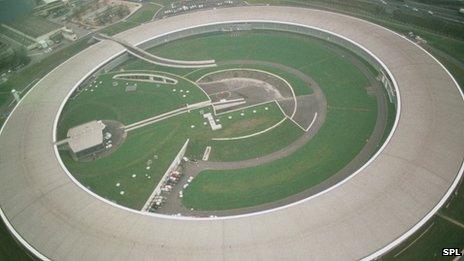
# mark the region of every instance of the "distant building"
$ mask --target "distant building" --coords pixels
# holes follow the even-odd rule
[[[68,40],[72,41],[76,41],[78,38],[76,34],[71,30],[66,28],[62,32],[63,37]]]
[[[102,121],[92,121],[87,123],[74,127],[68,130],[66,140],[70,148],[72,157],[76,160],[81,158],[90,156],[95,153],[96,153],[105,149],[103,131],[106,127]]]
[[[29,49],[39,46],[46,47],[49,45],[53,44],[52,38],[56,36],[61,36],[61,32],[66,28],[62,25],[57,24],[49,21],[45,19],[35,16],[28,16],[16,19],[10,23],[1,24],[0,33],[4,35],[11,40]]]

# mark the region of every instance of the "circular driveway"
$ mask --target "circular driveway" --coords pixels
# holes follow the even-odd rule
[[[265,7],[261,6],[211,10],[177,16],[142,25],[117,36],[133,44],[185,28],[232,21],[268,21],[305,25],[332,32],[359,44],[384,63],[395,80],[401,96],[401,107],[396,129],[389,141],[369,164],[339,184],[310,198],[281,208],[254,214],[219,219],[195,219],[166,217],[142,214],[113,205],[91,194],[73,180],[62,167],[53,144],[56,119],[67,97],[78,84],[96,68],[125,50],[116,43],[106,40],[88,48],[56,68],[37,83],[10,115],[0,134],[0,197],[1,215],[16,238],[40,258],[58,260],[273,260],[281,259],[302,260],[349,260],[375,257],[399,243],[433,215],[444,202],[458,182],[463,172],[464,144],[464,101],[456,82],[441,64],[417,45],[386,29],[361,20],[329,12],[289,7]]]

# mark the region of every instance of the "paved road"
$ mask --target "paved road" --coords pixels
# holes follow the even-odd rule
[[[220,22],[260,20],[307,25],[329,31],[357,43],[368,50],[384,64],[395,80],[401,97],[401,113],[393,136],[381,152],[356,174],[326,192],[306,200],[275,210],[238,217],[203,219],[169,218],[157,215],[149,215],[123,208],[92,194],[68,175],[56,157],[56,149],[53,145],[56,116],[61,111],[62,103],[78,83],[95,69],[124,51],[120,45],[107,41],[97,43],[61,65],[41,80],[27,95],[5,123],[0,135],[0,195],[1,217],[18,240],[37,256],[57,260],[283,260],[353,260],[376,257],[398,244],[422,225],[444,204],[462,175],[464,154],[464,100],[453,79],[441,65],[417,45],[386,29],[355,18],[323,11],[288,7],[267,7],[263,6],[210,10],[163,19],[134,28],[118,35],[135,45],[147,39],[185,28]]]
[[[169,67],[180,68],[200,68],[215,67],[216,65],[214,60],[193,61],[177,60],[169,59],[157,56],[146,51],[122,39],[101,34],[94,36],[97,40],[110,40],[122,45],[129,53],[147,62],[157,65]]]

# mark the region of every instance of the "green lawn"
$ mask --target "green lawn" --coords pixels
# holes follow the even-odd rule
[[[274,125],[285,117],[275,101],[264,104],[244,109],[236,110],[226,113],[222,113],[215,117],[218,121],[222,125],[223,129],[214,132],[213,138],[228,138],[248,135],[254,133],[258,130],[263,130]]]
[[[281,199],[304,190],[321,182],[335,173],[348,163],[362,148],[370,132],[366,129],[376,118],[370,111],[354,113],[358,119],[356,122],[351,121],[354,112],[334,109],[330,110],[325,123],[313,139],[298,151],[288,157],[256,167],[235,170],[205,171],[198,176],[184,192],[183,202],[186,207],[204,210],[221,210],[252,206]]]
[[[303,134],[303,131],[291,121],[287,119],[277,127],[264,134],[244,139],[228,141],[213,141],[209,143],[212,147],[210,158],[210,161],[236,161],[263,156],[282,148],[289,144],[290,144]]]
[[[185,140],[172,139],[183,129],[179,122],[171,121],[163,124],[153,125],[132,131],[128,136],[125,141],[114,153],[107,157],[91,162],[76,162],[71,159],[68,152],[59,153],[68,169],[82,184],[101,196],[116,202],[121,205],[136,209],[140,209],[156,186],[175,156],[179,151]],[[148,160],[152,160],[153,162],[149,170],[146,169]],[[116,187],[116,183],[121,183],[120,187]],[[121,195],[120,191],[124,191],[125,195]],[[135,179],[131,176],[135,174]]]
[[[311,76],[320,86],[324,92],[328,103],[328,113],[325,123],[313,139],[307,144],[289,157],[256,167],[236,170],[216,171],[211,170],[201,173],[185,191],[183,201],[186,207],[204,210],[218,210],[245,207],[281,199],[304,190],[321,182],[335,173],[347,164],[361,150],[372,131],[376,121],[377,107],[375,99],[369,96],[365,89],[369,84],[364,75],[353,65],[319,41],[312,41],[313,38],[290,33],[258,31],[245,33],[240,37],[233,37],[227,34],[211,34],[189,39],[184,42],[177,41],[171,46],[181,52],[175,52],[166,45],[154,50],[167,57],[178,58],[188,56],[187,59],[203,59],[213,57],[218,60],[235,60],[241,58],[279,63],[295,68]],[[186,43],[198,50],[209,50],[204,52],[192,53],[183,52]]]
[[[212,112],[212,108],[208,107],[178,116],[129,132],[127,138],[114,154],[91,162],[75,162],[65,150],[60,153],[67,168],[82,184],[103,197],[128,207],[140,209],[187,138],[192,140],[187,156],[201,158],[207,143],[212,145],[214,158],[227,161],[256,156],[259,151],[231,155],[227,153],[228,147],[222,141],[210,142],[212,137],[230,137],[230,135],[246,135],[269,128],[285,117],[275,102],[265,104],[215,116],[223,125],[223,130],[212,132],[207,122],[199,112]],[[58,125],[58,138],[63,140],[69,128],[96,119],[118,120],[126,125],[191,104],[207,100],[206,95],[196,86],[187,80],[165,73],[156,73],[177,79],[178,83],[174,85],[139,82],[127,80],[113,79],[115,72],[101,75],[89,82],[73,95],[65,106]],[[278,140],[271,137],[267,138],[271,145],[267,147],[276,150],[286,145],[285,140]],[[126,86],[137,83],[137,91],[125,92]],[[236,145],[240,150],[247,151],[246,141]],[[147,170],[147,163],[151,158],[153,165]],[[116,187],[116,183],[121,183],[120,187]],[[159,157],[154,159],[155,153]],[[117,86],[112,85],[117,82]],[[132,178],[133,173],[136,177]]]
[[[122,145],[112,155],[90,162],[76,162],[70,158],[69,153],[65,151],[60,153],[65,164],[69,170],[82,184],[98,194],[121,205],[137,209],[141,208],[188,137],[191,123],[199,127],[193,131],[200,133],[206,133],[209,127],[198,124],[204,120],[198,110],[165,120],[161,122],[131,131]],[[121,183],[120,187],[116,187],[116,183]],[[120,191],[124,191],[124,195],[120,195]],[[152,164],[147,164],[150,159]],[[137,177],[132,177],[133,173]]]
[[[154,15],[161,7],[158,5],[151,3],[144,3],[142,7],[133,14],[127,19],[111,25],[101,30],[100,32],[109,35],[114,35],[139,25],[143,23],[151,21]]]
[[[160,8],[160,6],[154,4],[148,3],[142,6],[137,12],[132,15],[129,19],[130,22],[138,23],[140,24],[146,22],[151,21],[154,15]]]
[[[197,125],[197,132],[204,133],[208,130],[208,126],[199,125],[203,120],[198,110],[165,120],[161,122],[131,131],[122,145],[112,155],[90,162],[76,162],[70,158],[68,152],[64,151],[60,153],[65,164],[69,170],[82,184],[98,194],[121,205],[137,209],[141,208],[188,137],[191,123]],[[153,162],[147,170],[149,159]],[[120,187],[116,187],[116,183],[120,183]],[[124,195],[120,195],[120,191],[124,191]],[[136,177],[132,177],[134,173]]]
[[[324,91],[328,105],[328,111],[325,123],[313,139],[293,154],[285,158],[253,168],[223,171],[207,171],[201,174],[186,191],[183,199],[185,206],[206,210],[235,208],[265,203],[286,197],[318,184],[341,169],[361,150],[372,131],[376,121],[377,109],[376,100],[367,94],[365,87],[369,86],[368,80],[351,62],[339,56],[328,43],[305,36],[286,32],[252,31],[235,38],[227,33],[216,33],[190,37],[157,47],[150,50],[168,58],[193,60],[213,58],[219,61],[247,59],[282,64],[298,70],[312,77]],[[79,173],[93,169],[94,175],[81,182],[97,190],[101,190],[101,194],[128,206],[139,207],[142,200],[154,185],[147,181],[147,190],[140,189],[140,195],[133,192],[124,195],[122,200],[111,185],[117,181],[107,182],[105,178],[98,178],[118,164],[112,161],[132,162],[141,157],[138,164],[122,167],[109,176],[122,178],[134,169],[142,168],[147,156],[127,152],[141,146],[141,151],[166,150],[166,155],[172,159],[184,141],[189,137],[191,141],[186,156],[200,159],[206,146],[211,146],[211,161],[236,161],[265,155],[284,147],[300,136],[303,132],[288,120],[273,130],[250,139],[231,141],[210,141],[214,137],[225,137],[245,135],[267,128],[282,119],[282,113],[270,104],[268,114],[252,114],[251,110],[239,111],[217,116],[224,128],[213,133],[200,115],[184,115],[155,124],[159,131],[141,131],[139,142],[132,132],[116,154],[89,164],[89,169],[81,168]],[[171,89],[180,87],[157,88],[150,84],[139,83],[139,89],[133,93],[125,93],[122,83],[115,88],[111,84],[110,75],[100,76],[105,84],[91,92],[84,92],[66,106],[62,118],[63,132],[73,125],[96,119],[109,119],[118,120],[126,124],[179,107],[183,101]],[[182,88],[198,94],[193,96],[197,102],[206,98],[196,86],[179,78]],[[173,69],[165,70],[171,73],[192,73],[186,77],[194,78],[221,67],[204,70],[185,70]],[[285,78],[289,74],[271,66],[253,65],[256,69],[271,70]],[[163,70],[160,66],[138,68],[138,62],[125,64],[125,69],[142,69]],[[299,84],[298,94],[310,94],[310,88]],[[168,160],[157,169],[157,175],[162,175],[169,164]],[[161,138],[165,140],[166,148],[151,142]],[[171,124],[182,125],[177,132],[175,127],[162,127]],[[294,74],[290,81],[298,84]],[[228,116],[233,116],[233,120],[229,122]],[[192,49],[200,51],[191,53]],[[262,111],[262,106],[256,110]]]
[[[283,118],[282,112],[270,105],[261,105],[242,110],[229,113],[216,117],[223,125],[223,129],[216,131],[211,131],[209,125],[203,125],[205,120],[193,124],[197,126],[201,125],[206,126],[206,131],[195,128],[186,131],[185,136],[191,139],[186,154],[189,158],[200,159],[202,158],[206,146],[211,146],[211,152],[209,161],[238,161],[265,155],[278,150],[286,146],[301,135],[302,131],[293,123],[285,121],[280,125],[271,131],[249,138],[232,141],[212,140],[211,139],[219,136],[224,137],[225,134],[229,133],[231,128],[235,129],[240,135],[246,135],[258,132],[272,126]],[[248,126],[245,128],[236,129],[237,126]],[[255,114],[251,113],[254,109],[258,112]],[[268,111],[264,110],[265,107],[269,107]],[[239,115],[243,111],[245,116]],[[232,119],[227,118],[232,115]],[[284,132],[285,138],[282,137]]]
[[[139,59],[131,59],[118,67],[117,70],[123,69],[126,70],[138,70],[142,69],[147,70],[159,70],[176,74],[181,75],[190,80],[195,81],[205,74],[221,70],[242,68],[243,69],[252,69],[265,71],[276,75],[286,80],[292,87],[296,96],[311,94],[313,91],[308,85],[308,84],[294,74],[283,70],[279,68],[268,65],[256,64],[245,64],[237,63],[224,65],[220,65],[216,67],[195,69],[175,68],[169,68],[155,65]]]
[[[273,126],[284,118],[284,115],[274,102],[256,106],[233,112],[222,114],[216,117],[223,126],[223,130],[214,131],[207,135],[197,135],[189,134],[191,141],[186,154],[191,158],[200,159],[202,158],[206,146],[211,146],[211,152],[209,161],[238,161],[263,156],[280,149],[288,145],[302,135],[303,131],[297,127],[294,123],[289,120],[285,120],[275,128],[264,133],[252,137],[236,140],[211,140],[212,138],[225,137],[235,137],[247,135],[255,133]],[[268,110],[264,110],[267,106]],[[252,113],[256,110],[256,114]],[[240,115],[244,112],[244,116]]]
[[[425,225],[412,236],[406,240],[393,250],[382,258],[382,260],[414,261],[427,260],[433,261],[436,260],[453,260],[455,257],[442,257],[442,249],[446,247],[449,248],[458,248],[462,250],[464,243],[464,229],[446,220],[439,216],[435,216]]]
[[[75,98],[67,102],[59,121],[58,130],[58,135],[59,139],[64,138],[68,129],[92,120],[116,120],[126,125],[176,109],[186,106],[186,104],[192,104],[208,100],[208,97],[195,85],[187,80],[164,73],[158,73],[178,80],[177,85],[165,84],[160,84],[122,80],[115,80],[111,78],[117,73],[103,74],[83,88],[85,89],[77,95],[73,95]],[[126,92],[125,87],[137,83],[137,90],[133,92]],[[117,82],[118,86],[112,86],[113,82]]]
[[[91,162],[76,162],[70,158],[68,152],[60,152],[63,160],[68,168],[79,181],[101,196],[117,202],[122,205],[138,209],[142,206],[187,138],[183,135],[187,126],[174,118],[161,124],[152,125],[130,132],[126,140],[116,152],[107,157]],[[185,106],[185,105],[207,100],[206,95],[196,86],[187,80],[163,73],[158,73],[178,80],[177,85],[151,83],[112,79],[114,73],[99,76],[84,87],[80,93],[67,103],[60,118],[58,126],[58,134],[60,139],[64,138],[69,128],[89,121],[99,119],[116,120],[125,124],[129,124]],[[137,83],[137,90],[133,92],[126,92],[125,87]],[[149,171],[145,169],[149,158],[154,161]],[[158,154],[158,160],[153,160],[154,154]],[[117,182],[121,183],[121,187],[114,187]],[[125,195],[118,194],[124,189]],[[113,86],[113,82],[117,82],[118,86]],[[132,178],[132,174],[136,174],[137,178]],[[184,95],[179,90],[183,90]]]
[[[298,34],[283,32],[273,32],[257,30],[243,32],[238,36],[228,33],[216,33],[204,34],[200,36],[194,36],[164,44],[148,50],[166,58],[190,60],[214,59],[218,62],[222,62],[234,60],[252,60],[274,62],[292,67],[297,69],[305,65],[316,64],[326,57],[329,50],[325,45],[329,43],[319,41],[312,37],[304,36]]]
[[[164,120],[155,124],[143,127],[130,132],[122,145],[112,155],[90,162],[75,162],[69,155],[68,151],[61,151],[60,155],[68,169],[82,184],[98,194],[121,205],[137,209],[141,208],[182,146],[189,137],[192,141],[208,141],[216,132],[211,131],[209,125],[203,125],[205,121],[200,111],[207,112],[212,111],[211,107],[206,108],[194,110],[190,112]],[[205,146],[199,147],[195,143],[189,146],[189,152],[185,155],[191,158],[191,151],[203,152]],[[224,125],[240,124],[249,120],[237,118]],[[282,116],[280,111],[268,113],[271,119],[278,115]],[[225,146],[217,148],[213,144],[213,151],[228,150]],[[153,161],[149,169],[146,169],[149,160]],[[116,187],[116,183],[120,183],[120,187]],[[260,113],[265,114],[262,108]],[[124,190],[124,195],[119,194]],[[267,126],[259,126],[263,128]],[[136,177],[132,177],[134,173]]]

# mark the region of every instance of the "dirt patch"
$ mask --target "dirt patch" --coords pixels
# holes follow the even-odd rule
[[[264,72],[254,70],[240,69],[235,70],[229,70],[217,72],[206,76],[197,82],[200,84],[210,82],[214,82],[223,80],[228,79],[247,79],[254,80],[258,82],[266,83],[266,86],[269,86],[281,95],[283,98],[292,97],[292,91],[286,82],[279,78],[271,74]]]
[[[286,108],[285,113],[290,117],[296,105],[291,87],[282,79],[266,72],[249,69],[232,69],[228,70],[215,72],[204,77],[197,81],[198,85],[209,95],[213,102],[224,99],[222,93],[227,92],[229,93],[228,99],[244,99],[245,103],[233,108],[227,108],[221,111],[222,112],[232,109],[251,106],[272,101],[278,101],[276,102],[286,101]]]

